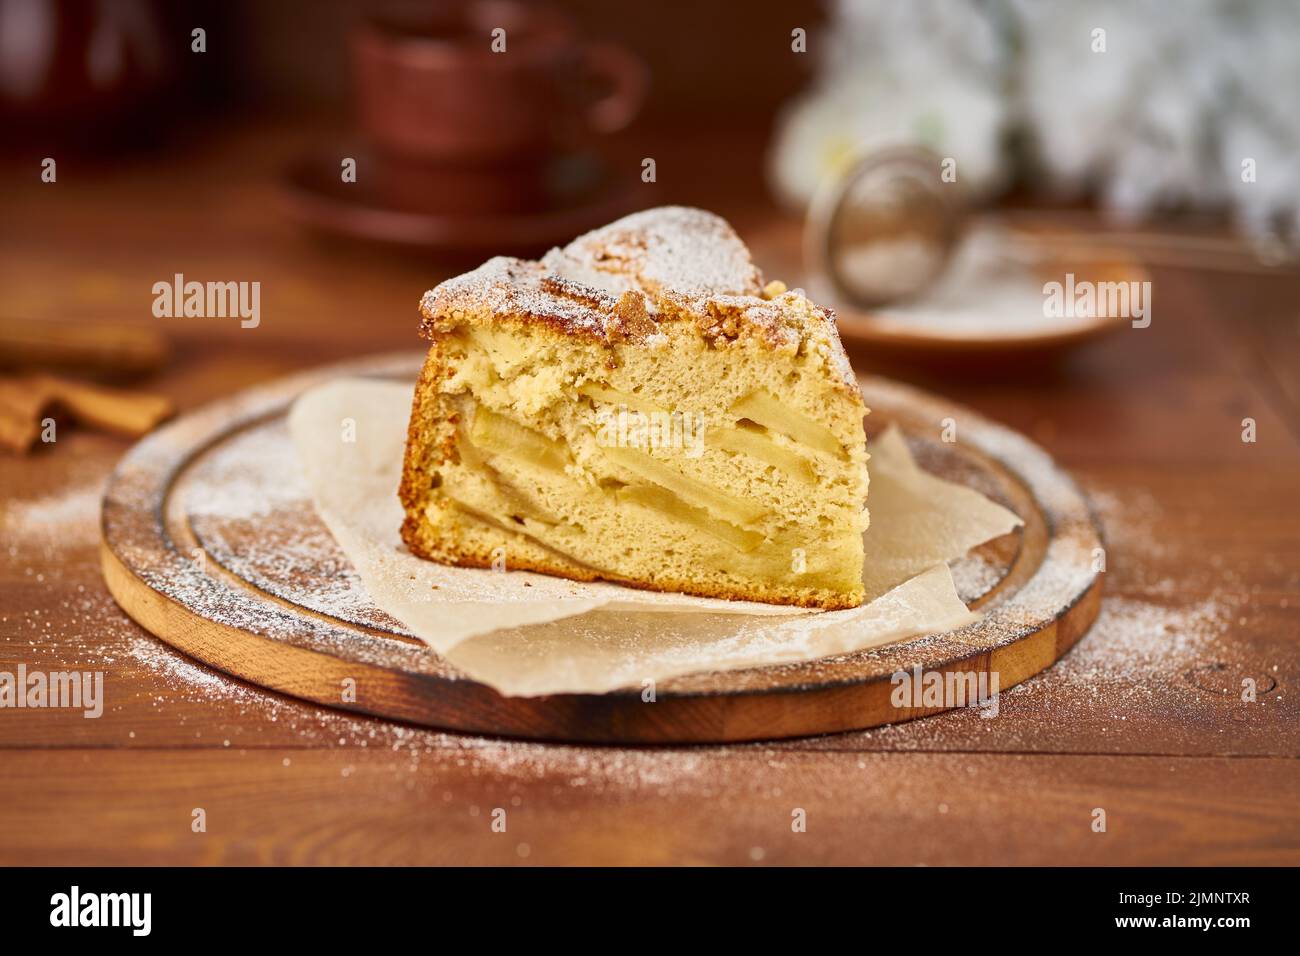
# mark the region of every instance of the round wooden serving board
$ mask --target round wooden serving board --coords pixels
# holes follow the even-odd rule
[[[110,592],[131,617],[173,647],[215,668],[267,688],[335,707],[454,730],[543,739],[642,743],[738,741],[825,733],[898,722],[946,709],[942,707],[901,709],[891,704],[891,675],[901,670],[996,672],[1004,690],[1048,667],[1084,635],[1100,610],[1101,577],[1092,570],[1100,542],[1097,526],[1076,485],[1028,440],[938,397],[882,379],[863,379],[870,434],[896,421],[921,465],[937,475],[971,485],[1021,515],[1024,527],[983,546],[953,568],[963,598],[984,612],[981,620],[962,629],[809,663],[690,675],[662,682],[653,703],[643,703],[639,688],[605,694],[511,699],[463,676],[383,613],[357,598],[356,575],[317,518],[296,473],[284,418],[293,400],[306,389],[341,375],[413,379],[423,356],[408,353],[331,366],[248,391],[180,418],[142,441],[126,455],[110,479],[103,505],[102,564]],[[956,422],[958,442],[940,441],[943,420]],[[347,680],[356,681],[355,703],[340,700]]]

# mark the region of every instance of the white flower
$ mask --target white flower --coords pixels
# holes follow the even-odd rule
[[[1063,196],[1095,194],[1115,212],[1134,216],[1170,206],[1217,208],[1229,203],[1245,226],[1263,233],[1284,222],[1300,228],[1300,53],[1300,4],[1292,0],[1181,0],[1090,0],[1089,4],[1027,0],[912,0],[842,0],[835,7],[824,66],[813,89],[791,105],[781,119],[770,163],[777,192],[792,203],[805,204],[822,180],[863,150],[903,142],[925,144],[956,160],[959,179],[977,196],[989,196],[1007,182],[1015,163],[1007,144],[1027,142],[1034,181]]]
[[[812,91],[796,100],[782,115],[770,166],[774,183],[783,199],[797,205],[806,203],[826,176],[840,172],[855,156],[884,145],[922,143],[944,157],[956,157],[959,180],[975,193],[986,193],[1003,184],[1007,174],[1002,143],[1007,108],[1003,90],[1005,57],[995,21],[983,5],[953,3],[948,0],[917,0],[907,3],[855,3],[844,0],[836,6],[824,70]]]

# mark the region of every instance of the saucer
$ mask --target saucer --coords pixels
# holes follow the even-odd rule
[[[1121,249],[1074,235],[1014,234],[1015,244],[1028,250],[1018,261],[1000,262],[998,248],[1007,242],[996,230],[973,230],[944,274],[917,297],[892,306],[864,309],[842,301],[823,276],[808,273],[788,228],[754,245],[757,259],[768,275],[781,278],[789,287],[803,287],[816,302],[834,307],[839,334],[846,344],[870,345],[875,355],[926,360],[976,356],[985,359],[1059,353],[1129,328],[1135,320],[1127,314],[1067,310],[1059,317],[1047,311],[1048,291],[1053,284],[1061,284],[1066,297],[1085,285],[1104,290],[1121,284],[1146,298],[1150,288],[1150,274],[1138,259]]]
[[[642,185],[634,167],[624,175],[617,174],[607,162],[591,153],[560,157],[548,164],[543,179],[545,192],[536,208],[525,212],[440,212],[396,207],[384,199],[380,185],[366,173],[379,169],[372,152],[343,144],[331,151],[318,150],[299,158],[285,171],[282,193],[292,219],[320,234],[450,254],[532,255],[566,242],[637,208],[636,187]],[[356,182],[343,182],[339,171],[342,157],[356,158],[358,174]]]

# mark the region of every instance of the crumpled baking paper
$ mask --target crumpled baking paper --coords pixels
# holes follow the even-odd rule
[[[289,415],[289,428],[318,513],[355,567],[373,602],[468,676],[511,696],[603,692],[690,673],[805,661],[859,650],[922,634],[949,631],[978,619],[959,598],[946,564],[975,546],[1009,531],[1022,522],[1011,512],[973,490],[929,475],[915,464],[900,433],[892,427],[871,444],[870,528],[865,536],[867,601],[859,608],[830,612],[639,590],[609,583],[582,583],[530,572],[448,567],[412,556],[398,537],[403,514],[397,495],[414,384],[371,379],[343,379],[320,386],[299,397]]]

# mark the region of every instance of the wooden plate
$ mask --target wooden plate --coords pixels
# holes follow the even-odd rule
[[[1018,512],[1025,527],[985,545],[953,569],[963,596],[986,612],[980,621],[960,630],[805,664],[691,675],[661,683],[654,703],[643,703],[638,689],[604,694],[511,699],[463,676],[383,613],[356,599],[352,570],[316,517],[295,471],[283,416],[296,396],[314,385],[345,374],[413,380],[423,356],[404,353],[323,368],[245,392],[178,419],[139,443],[124,457],[109,482],[103,505],[102,566],[111,593],[129,615],[166,642],[206,664],[264,687],[331,706],[448,729],[532,738],[615,742],[702,742],[777,738],[869,727],[939,712],[944,706],[899,709],[891,703],[891,675],[901,670],[996,673],[1003,690],[1048,667],[1080,638],[1100,611],[1100,576],[1092,570],[1100,544],[1097,526],[1073,481],[1030,441],[943,399],[882,379],[863,380],[871,433],[897,421],[925,469],[975,487]],[[954,420],[959,442],[940,441],[942,421]],[[355,702],[340,699],[347,680],[356,681]]]

